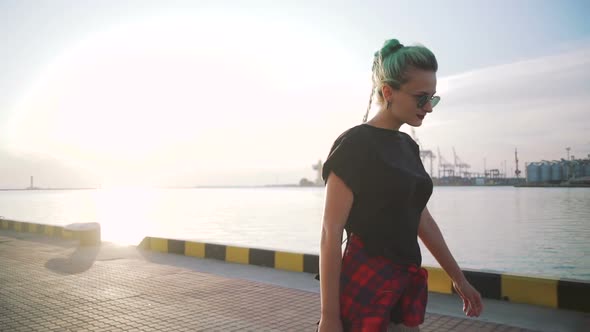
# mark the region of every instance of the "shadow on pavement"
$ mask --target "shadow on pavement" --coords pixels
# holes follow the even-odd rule
[[[100,246],[93,246],[89,247],[78,247],[68,258],[54,258],[47,261],[45,265],[46,268],[60,274],[68,275],[81,273],[87,271],[93,265],[100,250]]]

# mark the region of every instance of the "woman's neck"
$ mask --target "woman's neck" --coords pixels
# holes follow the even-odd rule
[[[398,131],[403,124],[404,123],[396,119],[395,119],[389,111],[385,109],[380,109],[376,115],[371,119],[367,123],[367,124],[380,128]]]

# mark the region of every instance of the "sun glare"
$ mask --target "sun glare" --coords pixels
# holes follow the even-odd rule
[[[228,14],[206,16],[167,16],[153,17],[117,26],[88,37],[66,51],[48,67],[21,102],[12,126],[11,143],[18,150],[51,155],[55,158],[80,164],[102,176],[109,183],[163,171],[172,158],[177,163],[195,162],[195,158],[187,155],[199,155],[198,162],[207,159],[212,168],[232,161],[236,140],[251,147],[251,151],[241,157],[244,164],[253,164],[266,154],[279,150],[284,143],[265,139],[277,131],[267,123],[278,120],[283,125],[299,127],[314,119],[304,112],[314,112],[306,103],[317,106],[321,82],[309,79],[311,74],[320,72],[331,82],[341,74],[325,65],[321,57],[339,51],[337,47],[322,40],[320,35],[307,27],[274,18],[272,23]],[[276,105],[280,105],[282,112],[292,117],[287,124],[277,118]],[[333,67],[346,60],[344,51],[331,60]],[[145,185],[151,181],[143,179],[131,181]]]
[[[142,186],[125,186],[114,184],[98,191],[97,204],[97,219],[101,224],[102,236],[110,242],[123,245],[138,245],[145,236],[149,235],[154,221],[151,210],[155,205],[157,192],[152,189]]]

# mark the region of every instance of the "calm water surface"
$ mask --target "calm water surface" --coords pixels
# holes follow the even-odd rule
[[[101,222],[104,240],[128,244],[137,244],[147,235],[317,254],[319,250],[319,233],[324,200],[324,188],[207,188],[201,189],[99,190],[34,191],[0,191],[0,216],[17,220],[60,225],[78,222]],[[468,268],[522,274],[590,280],[590,189],[582,188],[447,187],[436,187],[428,206],[439,225],[452,252],[463,268]],[[439,266],[428,251],[422,246],[425,265]]]

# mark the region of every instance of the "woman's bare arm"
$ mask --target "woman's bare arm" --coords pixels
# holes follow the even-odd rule
[[[469,316],[479,316],[483,308],[480,294],[471,285],[467,280],[464,275],[449,249],[437,224],[429,212],[425,207],[421,215],[418,232],[419,237],[435,258],[453,281],[453,285],[463,300],[464,304],[463,311]]]
[[[320,280],[321,310],[322,320],[327,319],[340,319],[340,277],[342,254],[342,242],[343,230],[353,202],[353,194],[349,187],[344,183],[342,179],[333,172],[329,175],[326,187],[326,196],[322,223],[320,249]]]

